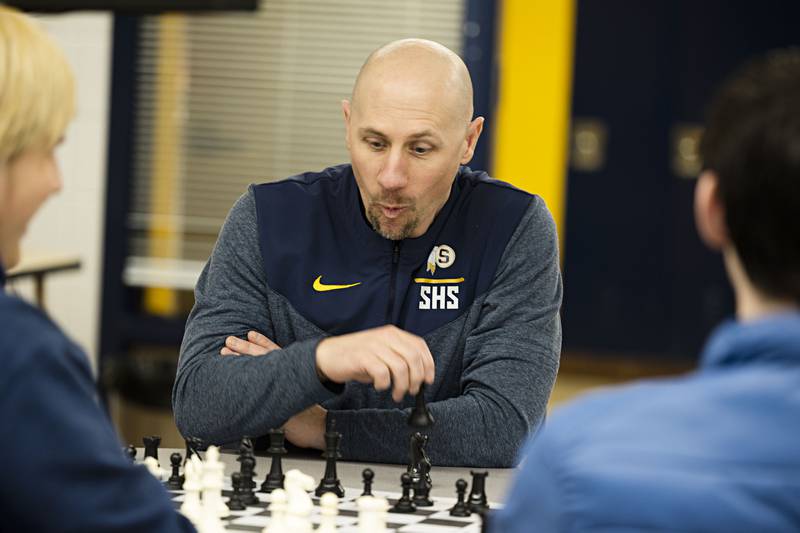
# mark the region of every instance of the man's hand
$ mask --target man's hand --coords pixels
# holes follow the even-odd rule
[[[326,427],[326,420],[327,410],[316,404],[290,418],[283,427],[285,433],[285,437],[294,445],[306,448],[312,448],[323,450],[325,447],[324,435]]]
[[[234,336],[230,336],[226,338],[225,345],[220,351],[220,355],[250,355],[254,356],[263,355],[280,348],[280,347],[264,335],[255,331],[249,331],[247,335],[247,341]]]
[[[363,383],[372,383],[376,390],[385,390],[392,386],[392,397],[395,402],[400,402],[406,393],[416,394],[423,382],[430,384],[434,381],[434,362],[428,346],[422,338],[402,330],[394,326],[384,326],[360,332],[327,338],[319,343],[316,353],[316,361],[318,373],[329,380],[338,383],[354,380]]]

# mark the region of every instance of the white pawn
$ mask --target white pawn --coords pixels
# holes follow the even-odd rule
[[[179,511],[190,520],[194,524],[200,523],[202,519],[203,510],[200,499],[200,482],[195,461],[190,460],[185,464],[184,471],[184,492],[184,500]]]
[[[326,492],[320,497],[321,517],[320,525],[319,525],[315,533],[336,533],[337,529],[336,518],[338,514],[338,496],[331,492]]]
[[[270,514],[269,524],[262,530],[262,533],[290,533],[286,526],[285,515],[288,499],[286,491],[282,489],[275,489],[270,494],[270,498],[271,502],[269,506]]]
[[[144,458],[143,463],[150,473],[160,481],[163,481],[164,476],[165,472],[160,466],[157,459],[149,456]]]
[[[230,513],[229,509],[222,499],[222,493],[225,465],[219,459],[219,449],[215,446],[209,446],[206,452],[205,459],[203,466],[202,491],[202,502],[204,510],[208,513],[212,513],[218,517],[227,517]]]
[[[308,492],[314,490],[315,486],[314,479],[298,470],[294,469],[287,472],[285,476],[284,485],[288,498],[288,503],[286,513],[286,528],[293,533],[311,533],[313,529],[311,521],[311,516],[313,509],[313,503]]]
[[[386,517],[389,506],[387,499],[370,496],[363,496],[357,499],[357,504],[359,516],[358,529],[358,533],[384,533],[387,531],[386,526]]]

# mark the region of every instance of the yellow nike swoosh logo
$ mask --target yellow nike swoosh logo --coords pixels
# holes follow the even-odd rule
[[[335,290],[351,288],[361,284],[361,282],[351,284],[337,285],[333,285],[323,284],[321,281],[322,276],[320,275],[315,280],[313,284],[313,289],[318,292],[323,292]]]

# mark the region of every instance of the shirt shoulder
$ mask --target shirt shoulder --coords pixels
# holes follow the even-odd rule
[[[73,365],[90,375],[88,361],[80,349],[58,329],[56,325],[40,310],[18,298],[0,294],[0,322],[5,325],[0,330],[0,351],[3,355],[3,363],[5,370],[0,378],[0,390],[8,383],[34,364],[39,365],[48,363]]]

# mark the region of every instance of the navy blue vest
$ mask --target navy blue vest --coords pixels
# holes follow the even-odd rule
[[[389,324],[422,336],[452,321],[469,308],[475,299],[489,289],[505,249],[533,197],[506,183],[491,179],[487,174],[462,167],[455,178],[449,198],[426,233],[418,238],[390,241],[377,234],[366,221],[360,196],[350,165],[338,165],[317,173],[306,173],[277,182],[261,184],[254,188],[261,250],[267,282],[271,289],[284,296],[297,312],[329,334],[337,335]]]

